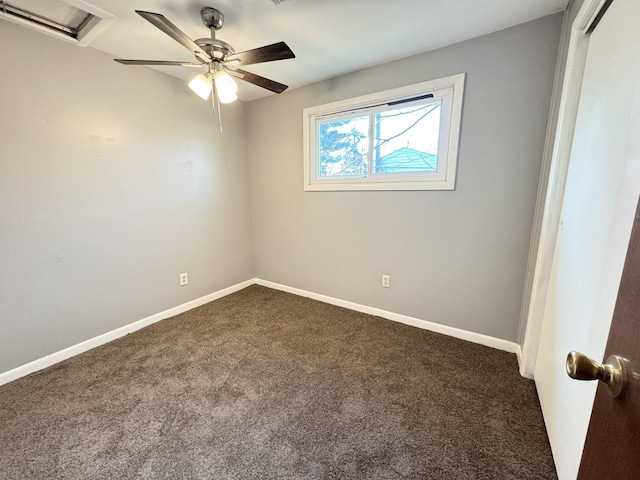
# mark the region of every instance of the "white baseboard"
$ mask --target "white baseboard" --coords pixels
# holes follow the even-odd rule
[[[532,370],[531,372],[530,372],[527,367],[524,363],[523,358],[523,354],[522,349],[520,345],[516,345],[518,346],[516,353],[518,361],[520,375],[525,378],[533,380],[534,378]]]
[[[427,321],[375,308],[304,290],[256,278],[254,283],[270,288],[317,300],[334,305],[364,313],[373,315],[419,328],[446,335],[519,355],[520,347],[517,343],[464,330]]]
[[[427,321],[367,306],[257,278],[253,278],[145,318],[103,334],[0,374],[0,386],[79,354],[100,346],[162,320],[185,312],[255,284],[309,298],[356,311],[377,316],[394,321],[479,344],[516,354],[521,365],[521,347],[516,343]]]
[[[256,283],[254,278],[204,296],[145,318],[90,339],[41,358],[16,368],[0,374],[0,386],[42,369],[94,348],[100,346],[162,320],[185,312],[202,305],[223,297]]]

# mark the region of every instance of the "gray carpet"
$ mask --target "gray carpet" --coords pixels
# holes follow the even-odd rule
[[[515,355],[262,287],[254,286],[154,325],[19,380],[0,387],[0,477],[4,479],[132,479],[137,478],[226,479],[552,479],[556,476],[533,382],[520,378]]]

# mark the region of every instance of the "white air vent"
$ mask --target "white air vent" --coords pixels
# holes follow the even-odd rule
[[[290,3],[294,0],[270,0],[277,6],[281,6],[288,3]]]
[[[102,33],[115,18],[115,16],[81,0],[0,0],[0,18],[11,22],[20,24],[55,37],[61,39],[84,46],[89,44],[98,34]]]

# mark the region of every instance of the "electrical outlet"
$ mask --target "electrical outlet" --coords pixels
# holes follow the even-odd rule
[[[382,287],[389,288],[390,288],[390,276],[388,275],[382,275]]]
[[[188,275],[185,271],[185,273],[181,273],[179,277],[180,281],[180,286],[184,286],[188,284]]]

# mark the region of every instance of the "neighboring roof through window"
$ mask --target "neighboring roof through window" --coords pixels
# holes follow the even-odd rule
[[[389,154],[379,159],[377,165],[377,171],[381,173],[386,172],[412,172],[435,171],[437,166],[437,156],[432,154],[415,150],[410,148],[404,147]]]

